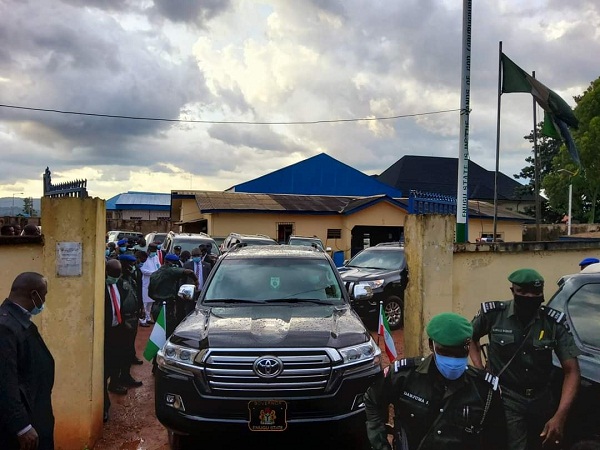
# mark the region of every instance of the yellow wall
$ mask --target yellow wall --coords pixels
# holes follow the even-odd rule
[[[497,233],[502,235],[502,239],[506,242],[523,242],[523,225],[521,222],[509,221],[504,221],[498,220],[496,225]],[[481,237],[483,233],[488,234],[493,234],[493,219],[488,219],[470,218],[468,225],[469,242],[475,242]]]
[[[80,449],[95,442],[101,435],[103,424],[103,353],[104,331],[104,295],[105,201],[97,198],[62,198],[54,199],[43,197],[42,202],[43,232],[45,240],[43,273],[48,279],[47,308],[41,316],[44,327],[44,338],[56,361],[56,380],[53,393],[53,404],[56,418],[55,441],[57,449]],[[78,242],[82,244],[82,276],[58,276],[56,244],[64,242]]]
[[[33,318],[55,360],[55,381],[52,399],[55,418],[55,446],[57,450],[69,450],[91,448],[102,434],[103,398],[104,285],[105,201],[100,199],[59,198],[55,199],[43,197],[41,205],[43,219],[43,236],[38,243],[12,243],[0,242],[0,277],[1,295],[6,299],[15,276],[27,270],[42,273],[48,280],[48,291],[44,312]],[[57,276],[57,261],[56,244],[60,242],[78,242],[82,244],[82,276]]]
[[[414,356],[428,353],[427,340],[424,327],[434,314],[444,311],[453,311],[469,319],[473,318],[483,301],[511,299],[510,284],[507,279],[508,275],[519,268],[530,267],[540,272],[545,279],[545,296],[548,301],[557,289],[557,281],[563,275],[580,272],[578,264],[584,257],[600,255],[600,243],[559,241],[546,243],[498,243],[495,250],[489,245],[453,244],[454,216],[431,215],[419,216],[409,215],[405,229],[405,246],[409,271],[409,282],[405,297],[405,356]]]

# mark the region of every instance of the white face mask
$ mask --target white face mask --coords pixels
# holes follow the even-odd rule
[[[33,304],[34,302],[34,308],[29,312],[33,315],[37,315],[41,313],[44,309],[45,308],[45,304],[42,300],[41,297],[37,291],[34,291],[36,294],[40,302],[41,307],[38,307],[34,299],[32,298]]]

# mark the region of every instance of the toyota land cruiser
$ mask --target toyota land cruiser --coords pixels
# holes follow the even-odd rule
[[[365,430],[363,393],[381,374],[381,351],[360,319],[350,306],[347,292],[331,259],[327,254],[300,247],[274,245],[238,247],[227,252],[219,259],[206,283],[193,312],[184,319],[158,353],[155,390],[155,407],[158,420],[167,428],[172,449],[182,448],[196,436],[201,436],[205,446],[211,435],[218,434],[220,442],[232,436],[243,438],[244,447],[249,445],[247,439],[260,435],[262,447],[276,447],[275,442],[297,444],[299,439],[309,436],[313,440],[338,434],[353,438],[351,448],[369,448]],[[353,296],[370,295],[368,287],[357,287]]]

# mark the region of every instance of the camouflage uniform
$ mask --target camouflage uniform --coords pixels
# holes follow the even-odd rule
[[[404,439],[410,450],[458,450],[483,449],[487,450],[504,449],[506,434],[504,415],[496,378],[484,371],[469,367],[463,376],[453,381],[442,378],[435,368],[433,354],[425,358],[412,358],[398,360],[384,370],[384,377],[371,386],[365,394],[365,399],[367,422],[367,434],[374,450],[390,449],[385,425],[388,419],[389,405],[394,405],[394,424],[398,430],[400,425],[405,433]],[[404,448],[396,443],[395,448]]]
[[[489,335],[488,367],[491,372],[499,375],[507,422],[509,445],[510,450],[541,448],[541,440],[539,436],[545,424],[554,413],[558,401],[553,397],[550,387],[550,376],[553,371],[552,352],[562,361],[578,356],[580,352],[576,346],[567,324],[563,313],[542,305],[525,327],[515,314],[515,306],[513,301],[483,303],[473,322],[473,340],[478,341],[481,337]],[[514,358],[502,373],[500,372],[516,353]]]

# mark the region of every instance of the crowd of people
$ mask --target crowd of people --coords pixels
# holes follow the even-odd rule
[[[0,236],[37,236],[41,235],[40,227],[32,223],[28,223],[22,227],[19,223],[15,222],[10,224],[2,224],[0,228]]]
[[[384,369],[383,374],[365,393],[366,427],[372,449],[500,449],[517,450],[562,449],[566,422],[580,384],[579,353],[563,315],[544,305],[544,279],[535,269],[523,268],[508,275],[512,300],[484,302],[471,321],[451,311],[437,314],[425,325],[430,353],[426,356],[397,359]],[[143,364],[134,351],[138,326],[151,326],[165,304],[167,337],[191,310],[212,267],[205,259],[207,252],[203,247],[194,248],[185,262],[181,262],[181,252],[163,255],[159,243],[151,242],[145,251],[122,240],[106,246],[104,371],[104,421],[109,419],[110,402],[109,391],[120,396],[143,384],[131,376],[130,369],[133,364]],[[54,361],[30,317],[44,311],[48,283],[41,273],[25,272],[15,278],[8,297],[0,307],[0,449],[53,449],[53,419],[51,393],[54,381]],[[559,360],[563,371],[562,391],[556,399],[550,385],[553,352]],[[181,284],[193,284],[196,290],[193,298],[187,301],[177,296]],[[577,443],[580,448],[598,449],[598,443]],[[481,340],[488,337],[487,351],[483,354]]]

